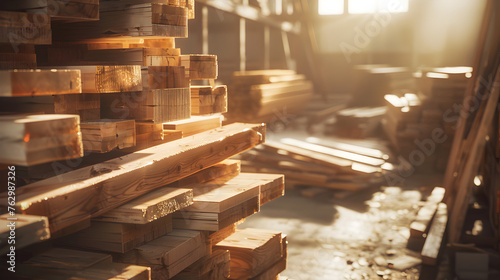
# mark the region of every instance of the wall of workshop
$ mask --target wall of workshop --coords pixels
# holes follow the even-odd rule
[[[331,93],[348,93],[354,91],[355,72],[353,66],[359,64],[386,64],[394,66],[405,66],[413,68],[420,66],[452,66],[471,65],[473,58],[486,0],[411,0],[408,13],[350,15],[350,14],[326,16],[320,16],[316,14],[317,6],[311,7],[318,44],[324,64],[320,66]]]

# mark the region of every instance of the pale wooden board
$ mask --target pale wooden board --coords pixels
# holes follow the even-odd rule
[[[198,279],[204,279],[211,280],[224,279],[228,278],[230,271],[230,255],[228,250],[215,250],[211,256],[207,256],[202,258],[185,269],[174,277],[172,278],[173,280]]]
[[[260,203],[258,197],[254,197],[249,199],[230,208],[219,213],[185,211],[181,211],[174,213],[173,228],[198,230],[217,231],[239,222],[251,215],[259,211],[260,207]]]
[[[85,269],[80,270],[70,269],[62,269],[38,267],[24,264],[20,264],[16,272],[16,276],[27,279],[43,279],[52,280],[75,279],[73,278],[82,279],[120,279],[143,280],[151,280],[151,271],[149,267],[143,266],[130,265],[108,262],[97,264]]]
[[[59,67],[57,68],[80,70],[81,74],[81,92],[86,93],[103,93],[124,92],[139,91],[143,89],[142,80],[141,67],[138,65],[97,65],[93,66],[89,65],[87,66],[71,66]]]
[[[83,156],[83,149],[79,126],[79,115],[46,115],[9,115],[0,117],[0,125],[3,129],[0,132],[1,145],[0,146],[0,162],[7,164],[13,164],[26,166],[50,162],[58,160],[78,158]]]
[[[172,231],[172,216],[167,216],[158,219],[146,224],[130,224],[110,222],[92,221],[90,227],[79,231],[75,233],[57,240],[59,244],[86,249],[110,252],[124,253]]]
[[[39,254],[38,254],[27,261],[23,263],[32,266],[51,268],[81,270],[102,262],[107,263],[111,263],[111,255],[103,253],[99,253],[63,248],[51,248]]]
[[[280,260],[283,254],[282,249],[282,241],[281,232],[257,229],[246,228],[237,231],[233,234],[215,245],[213,249],[218,249],[229,250],[231,258],[230,279],[250,278],[256,276],[266,270],[272,264]]]
[[[282,234],[282,256],[279,261],[278,261],[273,264],[263,272],[256,276],[250,279],[255,280],[277,279],[279,275],[279,273],[286,269],[287,265],[287,242],[286,235]]]
[[[271,179],[260,179],[240,173],[239,175],[227,175],[205,183],[188,185],[187,188],[192,188],[194,193],[193,203],[194,204],[182,210],[185,211],[220,213],[241,203],[253,197],[260,197],[261,187],[267,185],[279,184],[283,177],[279,175]]]
[[[163,187],[146,194],[118,207],[94,219],[96,220],[122,223],[141,224],[145,224],[187,207],[193,203],[193,191],[189,189]]]
[[[81,93],[82,91],[81,80],[81,72],[77,70],[42,70],[38,69],[34,70],[4,70],[0,71],[0,96],[25,96],[48,95],[70,94]]]
[[[45,217],[39,216],[16,214],[17,215],[4,214],[0,216],[0,253],[4,254],[9,253],[12,245],[9,237],[12,229],[15,229],[15,248],[20,249],[27,246],[50,238],[50,234],[48,226],[48,219]]]
[[[193,116],[189,119],[182,120],[164,123],[163,126],[164,130],[179,130],[183,132],[183,137],[187,137],[204,131],[220,127],[222,122],[222,116],[218,115],[211,116]]]
[[[447,208],[446,204],[441,202],[438,206],[433,220],[428,233],[423,247],[421,253],[421,258],[423,263],[429,265],[436,265],[438,260],[438,256],[445,236],[445,232],[448,219],[448,215]]]
[[[127,253],[121,254],[116,254],[114,259],[118,262],[143,265],[154,265],[165,266],[167,267],[176,265],[177,262],[181,261],[192,252],[200,248],[206,248],[206,235],[199,231],[181,230],[175,230],[166,235],[151,241]],[[194,260],[183,268],[181,270],[198,260],[201,256]]]
[[[443,200],[445,193],[445,189],[441,187],[435,187],[423,207],[419,210],[415,219],[410,225],[410,232],[411,236],[419,237],[428,232],[430,225],[432,219],[437,208],[439,203]]]
[[[100,3],[100,12],[98,21],[81,23],[61,24],[53,24],[54,34],[58,35],[55,39],[63,41],[89,39],[104,37],[123,36],[156,36],[177,37],[186,38],[188,33],[187,22],[187,8],[178,7],[157,3],[140,3],[129,1],[107,1]]]
[[[152,190],[183,178],[263,142],[265,137],[264,124],[255,125],[235,123],[218,129],[201,133],[196,137],[187,138],[159,145],[95,165],[83,168],[25,186],[17,192],[16,211],[32,214],[44,215],[48,216],[52,233],[89,218],[98,216],[120,205]],[[7,194],[2,192],[0,204],[5,206]]]

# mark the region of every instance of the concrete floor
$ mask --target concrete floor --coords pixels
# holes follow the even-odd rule
[[[426,183],[427,188],[422,188],[423,183],[414,184],[407,182],[403,187],[389,187],[377,186],[354,193],[344,198],[338,198],[335,191],[329,190],[315,197],[303,197],[299,188],[287,188],[285,196],[268,203],[262,207],[260,212],[248,218],[239,228],[250,227],[279,230],[287,234],[288,242],[288,268],[280,274],[296,280],[345,279],[419,279],[420,268],[418,255],[406,248],[409,235],[409,226],[421,204],[422,193],[428,192],[433,187],[433,183]]]

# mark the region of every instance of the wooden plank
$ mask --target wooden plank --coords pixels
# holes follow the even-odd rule
[[[333,140],[323,138],[309,137],[305,139],[307,142],[324,146],[336,149],[345,151],[359,154],[365,156],[386,160],[390,157],[388,155],[379,149],[369,148],[357,145],[350,144]]]
[[[272,184],[276,180],[262,180],[250,179],[242,173],[238,175],[227,175],[202,184],[192,184],[185,187],[193,189],[194,196],[192,205],[183,209],[183,211],[192,212],[201,212],[220,213],[254,197],[260,197],[260,186],[267,184]]]
[[[173,226],[174,228],[183,229],[217,231],[239,222],[251,215],[258,212],[260,208],[259,197],[256,196],[219,213],[202,212],[194,211],[179,211],[174,213]]]
[[[0,4],[0,8],[3,10],[22,12],[26,12],[31,14],[44,15],[50,16],[51,19],[58,20],[70,20],[74,21],[83,20],[99,20],[99,0],[36,0],[38,1],[30,0],[19,0],[17,1],[5,1]],[[50,19],[48,19],[49,23]]]
[[[11,115],[11,116],[0,116],[0,125],[3,129],[0,133],[1,144],[0,147],[1,153],[0,162],[7,164],[13,164],[26,166],[50,162],[58,160],[78,158],[83,156],[82,141],[79,126],[79,115]]]
[[[80,71],[76,70],[42,70],[38,69],[34,70],[28,70],[20,69],[18,70],[4,70],[0,71],[0,96],[25,96],[48,95],[68,94],[81,93],[82,89],[80,81],[81,77]]]
[[[317,163],[324,166],[332,167],[336,169],[343,168],[350,168],[352,162],[348,160],[338,158],[315,152],[310,151],[306,149],[301,148],[280,143],[281,142],[272,141],[270,140],[265,143],[263,147],[265,148],[269,148],[281,154],[290,154],[299,159]]]
[[[166,275],[168,279],[172,277],[205,255],[206,255],[206,235],[200,231],[178,230],[174,230],[173,232],[147,243],[127,253],[114,255],[114,259],[118,262],[133,264],[145,265],[153,267],[153,273],[152,277],[156,278],[155,274]]]
[[[190,185],[200,183],[204,183],[215,179],[221,177],[226,176],[235,176],[239,174],[241,169],[240,160],[226,159],[206,169],[200,171],[194,174],[180,180],[172,184],[172,186],[185,188]]]
[[[217,231],[210,234],[208,238],[209,240],[209,242],[212,246],[218,243],[227,238],[231,235],[236,232],[236,226],[237,225],[233,224],[222,229]]]
[[[148,66],[147,75],[145,73],[143,74],[144,78],[143,83],[144,87],[150,89],[180,88],[185,88],[189,87],[189,79],[185,74],[185,70],[184,66]]]
[[[142,280],[150,280],[151,272],[149,267],[114,263],[107,263],[106,262],[97,264],[85,269],[80,270],[70,269],[63,269],[39,267],[30,265],[20,264],[16,272],[16,276],[20,279],[36,279],[59,280],[76,278],[81,279],[119,279]]]
[[[56,177],[40,181],[25,186],[17,191],[16,211],[30,214],[47,215],[51,226],[51,233],[55,232],[92,216],[96,217],[128,201],[157,188],[176,181],[219,162],[263,142],[265,134],[265,125],[240,124],[236,123],[218,129],[200,133],[197,138],[191,137],[163,144],[95,165],[68,172]],[[7,193],[0,194],[0,205],[6,206],[7,198]]]
[[[438,205],[442,200],[445,193],[445,189],[441,187],[435,187],[423,207],[419,210],[415,219],[410,225],[410,235],[416,237],[422,237],[426,233],[427,233],[431,224],[431,221],[435,212],[438,207]]]
[[[214,280],[227,279],[230,273],[230,254],[228,250],[216,250],[209,256],[204,257],[185,269],[174,277],[171,279],[175,280],[198,279]]]
[[[86,249],[110,252],[125,253],[145,243],[160,237],[172,231],[172,216],[166,216],[145,224],[130,224],[111,222],[92,221],[90,227],[57,240],[59,244]]]
[[[51,248],[33,257],[24,263],[27,265],[41,267],[63,269],[70,269],[81,270],[92,266],[99,263],[111,263],[111,255],[102,253],[88,252],[79,250],[60,248]]]
[[[118,36],[161,36],[183,38],[187,37],[188,32],[187,23],[187,9],[158,3],[139,3],[132,1],[104,1],[100,3],[100,11],[99,20],[90,22],[80,23],[68,23],[62,24],[54,23],[52,27],[55,36],[54,39],[60,41],[66,41]]]
[[[217,55],[205,55],[199,54],[197,55],[191,54],[189,55],[181,55],[181,63],[180,65],[185,67],[186,77],[192,80],[217,79],[218,74],[218,70]]]
[[[102,113],[103,118],[134,119],[140,121],[147,121],[157,123],[161,123],[191,118],[191,101],[189,87],[184,88],[172,88],[149,90],[138,92],[108,94],[101,96],[101,101]]]
[[[25,247],[29,245],[37,243],[50,238],[50,234],[48,226],[48,219],[45,217],[39,216],[16,214],[17,215],[4,214],[0,216],[0,254],[6,254],[11,252],[12,246],[17,250]],[[13,231],[15,234],[11,235]],[[16,241],[14,244],[12,240]]]
[[[337,149],[327,147],[315,144],[313,144],[298,140],[290,138],[284,138],[279,141],[285,144],[293,146],[328,155],[343,159],[366,164],[374,166],[380,166],[385,163],[385,160],[366,156],[355,153]]]
[[[422,262],[428,265],[436,265],[437,263],[439,253],[442,246],[443,241],[445,237],[445,232],[448,219],[447,207],[445,203],[439,203],[433,220],[428,234],[421,252]]]
[[[257,229],[246,228],[237,231],[227,238],[215,245],[213,249],[218,249],[229,250],[231,258],[230,273],[230,279],[246,279],[257,276],[269,267],[269,265],[279,261],[282,256],[282,243],[281,232]]]
[[[164,187],[146,194],[93,219],[97,221],[103,221],[134,224],[144,224],[148,223],[191,205],[193,202],[193,191],[190,189],[184,188],[174,188]]]
[[[458,242],[459,240],[466,214],[468,202],[468,199],[472,191],[472,182],[477,173],[480,163],[483,157],[483,152],[486,142],[486,136],[491,125],[499,99],[500,91],[500,68],[498,68],[496,73],[494,82],[492,86],[490,94],[486,102],[483,114],[482,114],[477,117],[479,121],[476,133],[471,134],[470,138],[471,143],[470,150],[467,151],[468,155],[462,160],[465,161],[464,167],[459,174],[455,183],[457,192],[453,203],[453,207],[451,210],[450,221],[449,241],[453,243]]]
[[[108,152],[114,149],[122,149],[135,146],[136,142],[135,127],[135,120],[99,120],[97,121],[87,121],[80,124],[82,134],[83,144],[85,152],[94,152],[103,153]]]
[[[211,116],[193,116],[188,119],[170,122],[164,123],[162,128],[165,130],[179,130],[183,132],[183,137],[187,137],[208,130],[220,127],[222,122],[222,116],[218,115]]]
[[[218,86],[214,88],[207,86],[206,87],[200,86],[191,86],[191,113],[194,115],[202,115],[220,113],[226,113],[228,105],[227,104],[227,86]]]
[[[76,69],[81,71],[81,80],[82,88],[81,92],[88,93],[102,93],[125,92],[138,91],[142,90],[142,82],[141,67],[138,65],[98,65],[94,66],[65,66],[64,69]]]
[[[279,273],[285,270],[287,265],[287,244],[286,235],[282,234],[282,256],[279,261],[276,262],[263,272],[253,278],[250,279],[254,280],[258,280],[275,279],[279,276]]]
[[[0,11],[0,43],[12,44],[16,50],[22,44],[30,44],[43,45],[52,43],[51,23],[48,17],[43,15],[18,12]]]

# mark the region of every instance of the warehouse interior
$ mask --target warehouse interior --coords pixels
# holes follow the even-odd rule
[[[0,2],[0,180],[5,185],[0,192],[0,279],[205,279],[316,280],[359,279],[484,280],[500,279],[500,35],[500,1],[490,0],[16,0]]]

